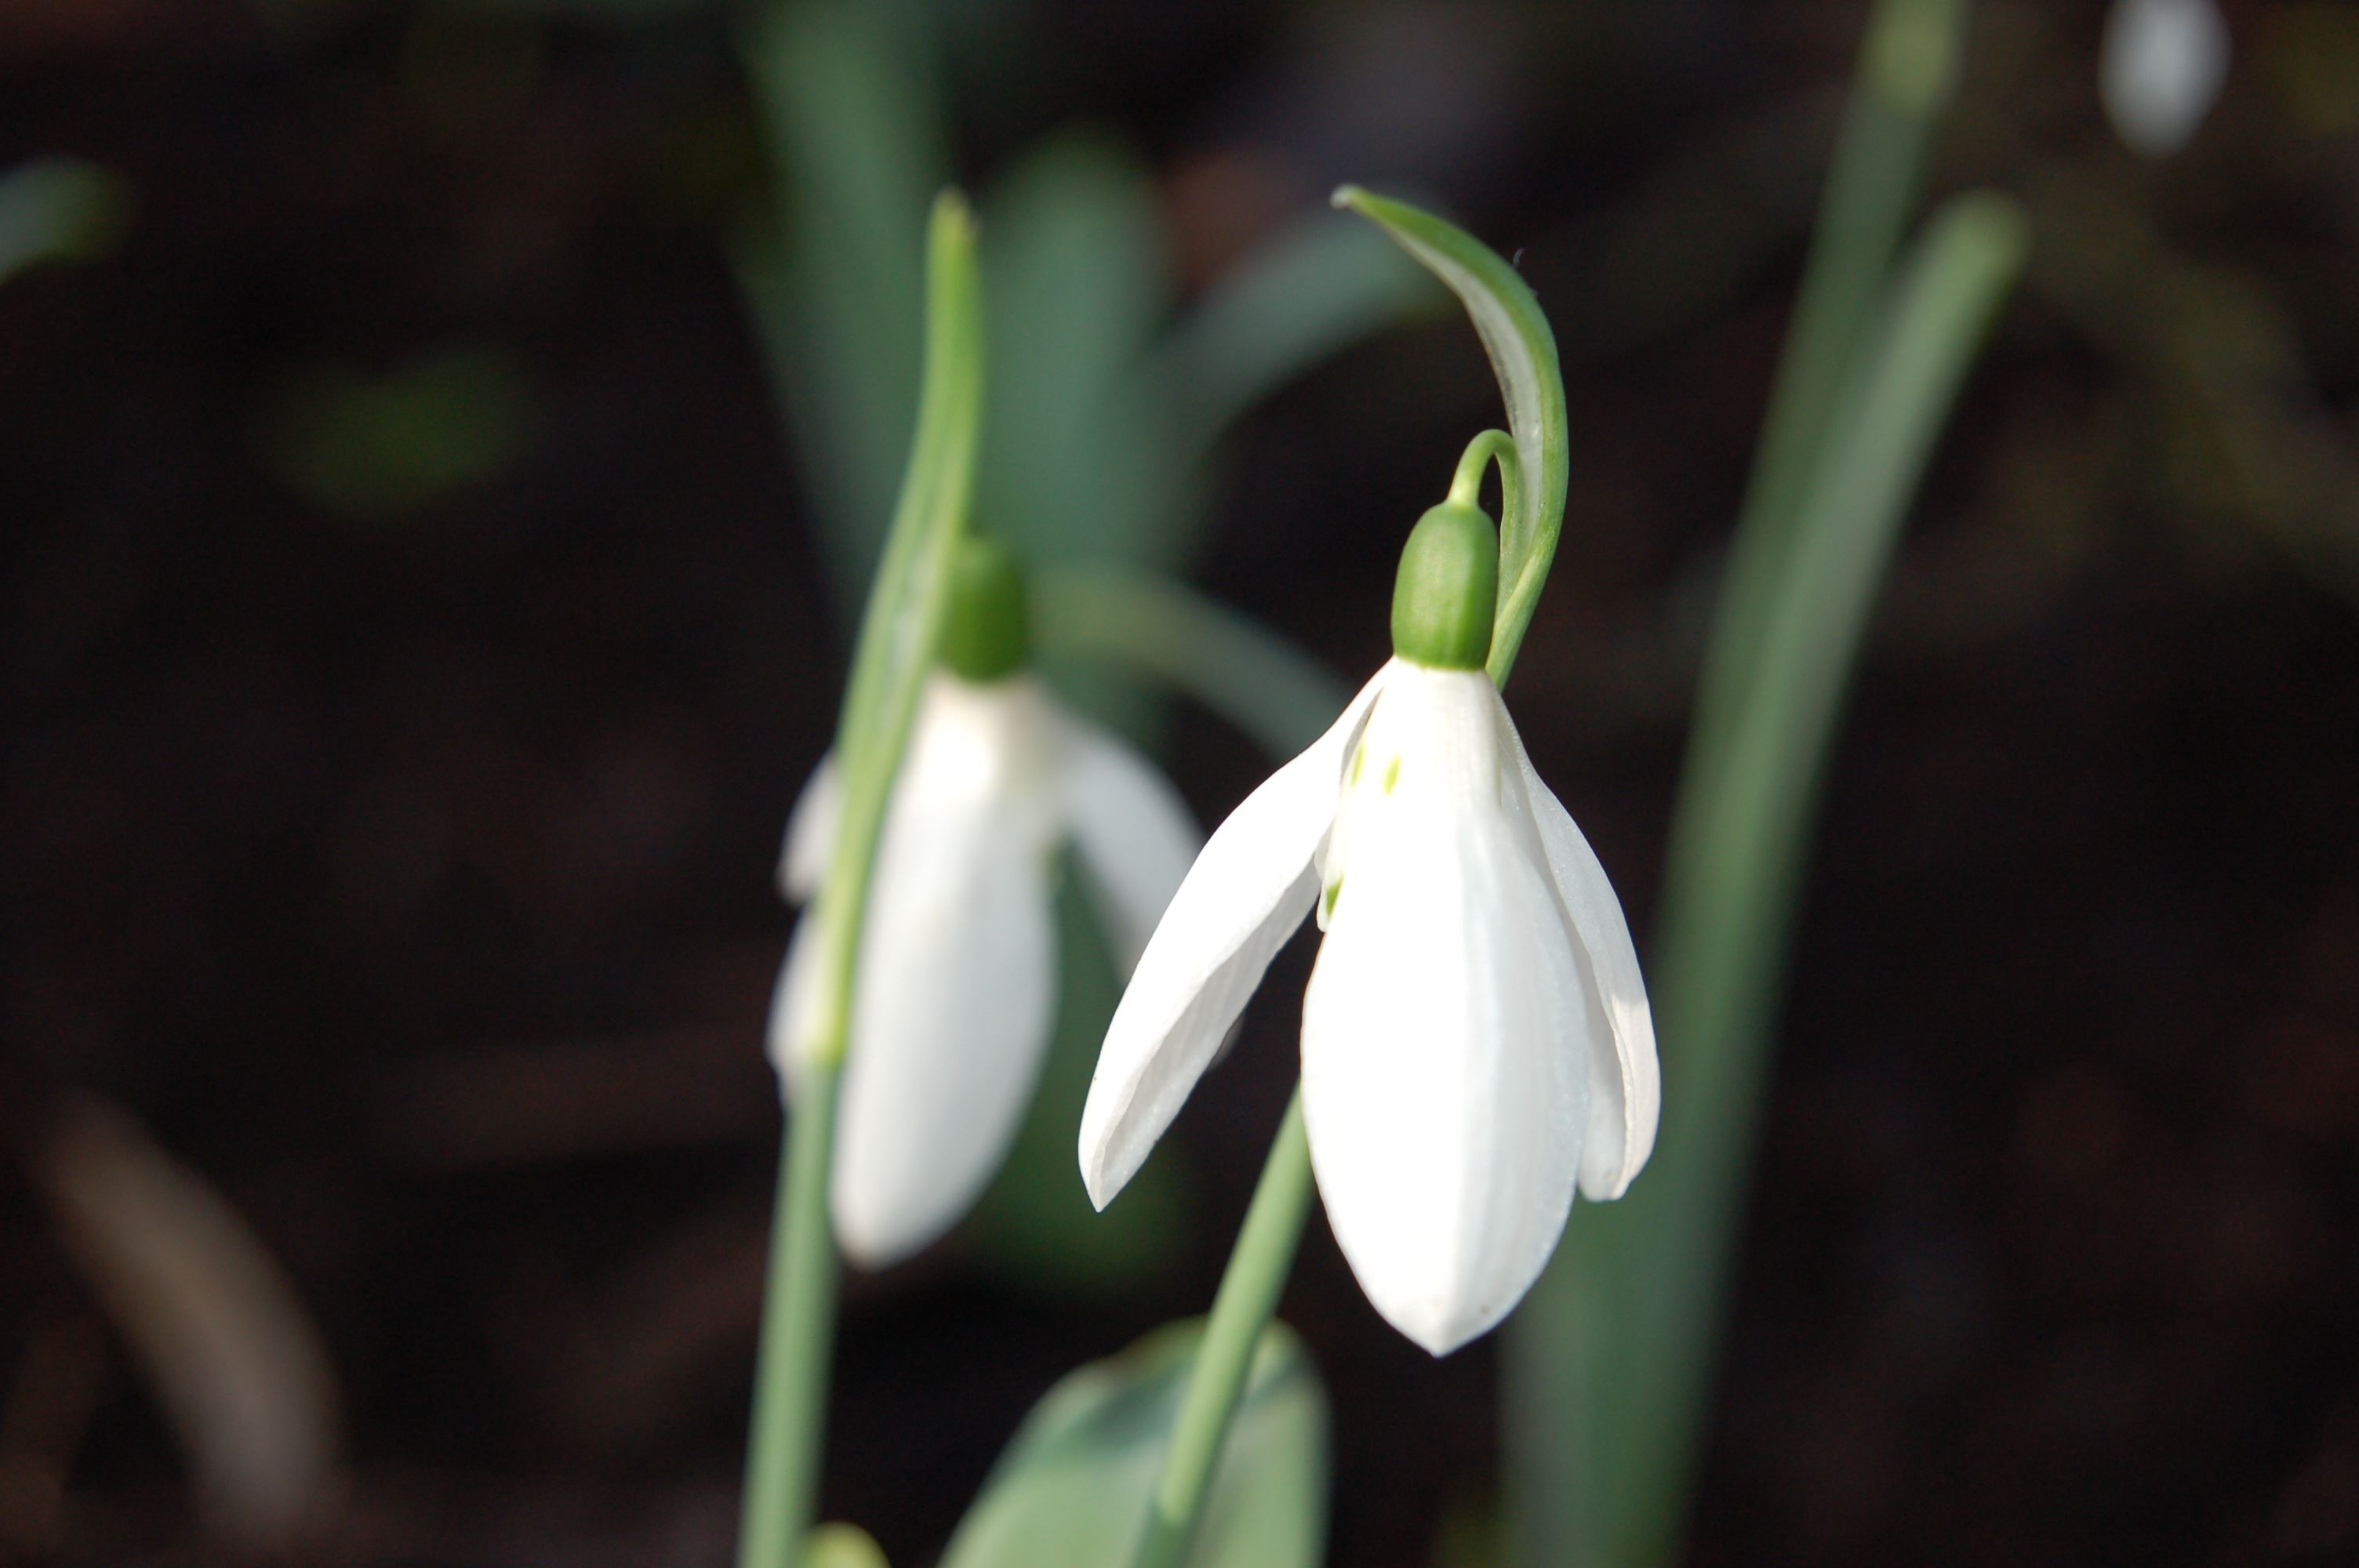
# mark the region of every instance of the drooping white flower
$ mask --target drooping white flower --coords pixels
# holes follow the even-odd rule
[[[2100,60],[2101,96],[2117,135],[2135,151],[2150,157],[2164,157],[2180,151],[2194,135],[2223,85],[2229,63],[2231,36],[2214,0],[2117,0],[2107,18]]]
[[[1201,837],[1170,784],[1132,747],[1068,711],[1027,673],[993,669],[984,679],[939,669],[928,677],[883,825],[854,981],[831,1181],[832,1227],[846,1255],[872,1268],[900,1260],[940,1236],[970,1209],[1003,1161],[1031,1098],[1053,1021],[1057,988],[1053,889],[1058,849],[1070,840],[1103,919],[1115,959],[1126,973],[1186,870]],[[817,979],[815,923],[806,912],[791,940],[771,1012],[768,1051],[789,1096],[800,1071]],[[834,841],[838,780],[832,758],[822,760],[791,814],[780,871],[782,892],[798,903],[815,892]]]
[[[1493,1327],[1527,1291],[1557,1243],[1576,1190],[1595,1201],[1618,1197],[1651,1152],[1660,1096],[1652,1026],[1633,943],[1608,878],[1563,806],[1533,771],[1498,693],[1481,667],[1491,603],[1484,587],[1480,643],[1404,637],[1397,599],[1396,657],[1380,669],[1326,734],[1254,792],[1210,838],[1140,960],[1107,1033],[1080,1132],[1081,1168],[1093,1201],[1103,1207],[1135,1173],[1200,1076],[1278,948],[1313,909],[1325,934],[1302,1006],[1302,1094],[1312,1162],[1335,1238],[1371,1301],[1393,1325],[1438,1356]]]

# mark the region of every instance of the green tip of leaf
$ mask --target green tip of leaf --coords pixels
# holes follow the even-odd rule
[[[930,214],[932,231],[937,239],[953,239],[971,244],[975,238],[977,226],[972,206],[962,191],[954,187],[945,189],[937,195]]]

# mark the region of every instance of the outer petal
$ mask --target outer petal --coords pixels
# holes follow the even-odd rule
[[[1619,1198],[1652,1152],[1660,1112],[1660,1072],[1649,1005],[1629,927],[1603,868],[1560,800],[1538,777],[1502,708],[1500,718],[1513,747],[1520,785],[1558,896],[1579,945],[1594,1011],[1585,1033],[1588,1044],[1588,1128],[1583,1141],[1580,1192],[1593,1202]]]
[[[1049,862],[1053,842],[1051,713],[1028,680],[978,685],[937,676],[928,685],[883,827],[855,981],[830,1193],[835,1230],[847,1255],[872,1267],[892,1262],[928,1244],[962,1216],[999,1165],[1033,1091],[1051,1019],[1055,985]],[[771,1053],[789,1090],[800,1075],[805,1017],[814,994],[815,926],[808,915],[798,926],[772,1010]],[[816,780],[798,811],[798,827],[824,786]]]
[[[790,903],[805,902],[817,891],[834,845],[839,805],[839,775],[832,751],[822,756],[790,812],[777,876],[780,892]]]
[[[1397,667],[1389,663],[1370,680],[1322,737],[1260,785],[1215,831],[1176,892],[1141,957],[1110,1024],[1083,1113],[1079,1143],[1081,1172],[1093,1202],[1102,1209],[1129,1180],[1176,1114],[1274,957],[1313,903],[1318,880],[1310,864],[1334,814],[1344,760],[1372,704]]]
[[[965,1214],[999,1167],[1033,1096],[1053,1015],[1055,950],[1048,870],[1042,847],[1007,830],[996,813],[961,808],[973,803],[935,801],[922,820],[899,821],[879,871],[855,997],[832,1180],[832,1215],[845,1254],[872,1268],[896,1262],[934,1240]]]
[[[1590,1003],[1556,898],[1524,831],[1515,762],[1494,717],[1497,697],[1481,674],[1407,669],[1380,701],[1365,734],[1360,777],[1345,805],[1353,845],[1341,882],[1303,1007],[1303,1087],[1311,1155],[1333,1233],[1364,1291],[1389,1323],[1438,1356],[1494,1326],[1530,1288],[1557,1242],[1574,1195],[1584,1114],[1585,1072],[1577,1040]]]
[[[1061,804],[1068,826],[1096,894],[1121,973],[1129,973],[1202,845],[1203,837],[1185,804],[1160,770],[1133,748],[1089,722],[1069,716],[1061,726]]]
[[[802,1057],[797,1044],[809,1038],[810,1010],[814,995],[816,951],[816,925],[808,910],[797,920],[775,989],[766,1027],[766,1050],[770,1064],[778,1075],[782,1097],[790,1099],[799,1087]]]

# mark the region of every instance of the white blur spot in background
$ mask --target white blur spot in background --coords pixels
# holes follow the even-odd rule
[[[2213,0],[2116,0],[2107,22],[2100,61],[2101,91],[2106,112],[2122,140],[2135,151],[2152,158],[2177,153],[2191,139],[2216,99],[2228,70],[2230,33]]]

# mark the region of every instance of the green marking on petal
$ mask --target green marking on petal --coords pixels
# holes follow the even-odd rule
[[[1360,780],[1365,761],[1365,749],[1364,740],[1354,750],[1348,771],[1347,787],[1355,787]]]
[[[1321,917],[1322,923],[1332,917],[1334,909],[1339,898],[1343,884],[1342,879],[1338,880],[1325,888],[1322,898]]]
[[[1397,754],[1387,765],[1382,782],[1382,791],[1387,796],[1392,794],[1398,782],[1401,771],[1401,758]]]

